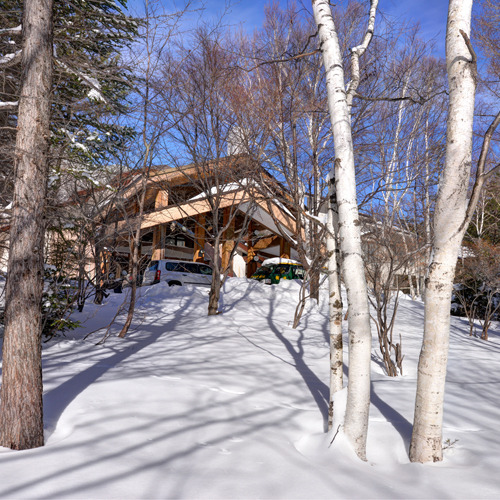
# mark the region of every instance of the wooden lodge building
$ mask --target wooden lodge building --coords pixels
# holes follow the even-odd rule
[[[292,211],[275,198],[278,190],[282,200],[283,189],[273,177],[245,155],[237,155],[214,161],[175,168],[167,167],[156,167],[145,173],[131,175],[120,199],[115,204],[107,220],[105,247],[109,256],[120,260],[121,267],[126,269],[131,255],[132,243],[140,224],[140,238],[139,253],[143,270],[151,260],[171,259],[212,263],[214,256],[214,245],[219,244],[220,265],[222,270],[227,267],[233,252],[231,275],[241,277],[249,277],[264,259],[272,257],[298,258],[293,246],[295,227],[295,219]]]

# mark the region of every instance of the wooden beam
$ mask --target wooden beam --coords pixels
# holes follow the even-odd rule
[[[219,208],[223,209],[231,206],[249,202],[252,198],[266,213],[270,214],[274,221],[292,234],[294,233],[295,222],[293,218],[289,215],[280,207],[273,202],[265,199],[256,192],[247,192],[244,190],[239,190],[224,194],[220,198]],[[143,220],[141,225],[141,229],[153,228],[153,227],[189,217],[193,217],[211,212],[212,208],[207,199],[200,199],[169,207],[144,215]],[[127,229],[127,224],[132,226],[135,222],[134,218],[127,221],[119,221],[117,225],[117,230],[121,232]]]
[[[286,239],[282,238],[280,238],[280,257],[283,258],[290,259],[291,248],[290,244]]]
[[[224,227],[229,224],[228,228],[226,230],[223,235],[221,266],[223,272],[229,267],[230,261],[230,256],[234,246],[235,220],[234,216],[230,221],[231,213],[230,207],[225,207],[223,214],[223,223]],[[232,276],[232,272],[230,272],[229,276]]]
[[[271,246],[274,246],[279,244],[281,239],[279,236],[274,235],[269,237],[260,239],[258,242],[253,245],[253,249],[256,250],[261,250],[267,248]]]
[[[193,261],[204,261],[204,256],[199,254],[204,251],[205,245],[205,238],[206,234],[205,229],[206,219],[205,214],[199,214],[195,219],[195,228],[194,235],[195,233],[194,250]]]
[[[212,211],[211,207],[207,199],[202,199],[183,204],[144,215],[143,221],[141,225],[141,229],[147,228],[177,220],[189,217],[193,217],[201,214],[205,214]],[[221,196],[219,208],[223,208],[240,203],[248,198],[247,193],[242,190],[226,194]]]
[[[168,193],[165,189],[160,189],[157,194],[155,198],[155,210],[158,210],[163,209],[168,207],[169,197]]]

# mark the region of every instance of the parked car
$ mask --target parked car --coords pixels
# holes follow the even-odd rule
[[[181,286],[190,284],[202,286],[210,286],[212,281],[212,276],[213,272],[211,267],[202,263],[173,260],[155,260],[150,263],[149,268],[145,271],[142,285],[149,285],[161,282],[167,282],[170,286],[177,285]]]
[[[282,260],[277,263],[275,259],[269,259],[269,262],[264,261],[263,265],[250,277],[259,281],[262,281],[267,284],[276,284],[283,280],[303,279],[305,274],[303,266],[298,262],[290,260]]]

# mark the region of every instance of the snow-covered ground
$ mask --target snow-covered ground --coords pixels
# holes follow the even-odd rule
[[[384,375],[374,341],[372,394],[367,463],[357,460],[339,433],[330,447],[333,434],[324,434],[328,392],[327,293],[323,293],[320,306],[310,306],[296,331],[291,326],[298,289],[296,282],[270,286],[243,279],[231,279],[224,288],[220,315],[207,318],[207,290],[188,287],[169,287],[163,284],[142,288],[136,319],[126,340],[116,338],[123,313],[103,345],[96,345],[106,332],[99,330],[84,341],[84,335],[107,325],[126,295],[111,294],[103,306],[88,305],[77,317],[84,320],[83,327],[44,345],[44,367],[46,447],[20,452],[0,448],[0,498],[95,498],[104,499],[227,498],[311,499],[325,498],[500,498],[499,462],[500,458],[500,330],[496,323],[487,342],[469,336],[465,319],[453,318],[443,438],[453,444],[444,453],[444,462],[433,464],[409,464],[407,452],[413,414],[417,362],[422,333],[423,303],[401,300],[395,332],[403,338],[404,376],[392,380]],[[344,390],[337,403],[341,407]]]

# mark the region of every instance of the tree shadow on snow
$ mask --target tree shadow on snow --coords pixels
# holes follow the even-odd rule
[[[399,433],[405,444],[405,448],[408,449],[410,444],[412,431],[412,423],[406,419],[403,415],[383,400],[375,391],[373,380],[370,380],[370,403],[376,407],[387,421],[392,424],[396,431]],[[345,363],[343,366],[344,377],[348,377],[348,368]],[[383,368],[383,363],[379,362],[372,354],[372,361],[374,361]]]
[[[328,385],[321,381],[315,373],[309,368],[304,359],[304,328],[294,330],[300,334],[296,342],[296,347],[288,340],[274,323],[272,317],[273,312],[277,306],[275,297],[271,297],[269,309],[267,316],[267,320],[269,327],[276,337],[284,346],[292,357],[294,362],[293,365],[304,381],[314,400],[323,418],[324,427],[325,433],[327,429],[329,398],[329,389]]]
[[[58,422],[61,416],[64,411],[76,397],[108,371],[148,346],[155,343],[164,333],[169,331],[169,327],[175,325],[182,317],[184,312],[184,308],[179,308],[174,314],[172,319],[162,326],[160,331],[152,333],[146,338],[135,338],[130,335],[131,331],[129,331],[129,336],[123,339],[123,345],[118,347],[117,352],[106,358],[101,360],[77,374],[43,395],[44,413],[44,420],[45,438],[49,437],[55,430]]]
[[[405,449],[408,450],[410,445],[412,430],[412,423],[405,418],[404,416],[378,396],[375,391],[373,381],[370,382],[370,400],[373,405],[377,407],[381,414],[385,417],[388,422],[392,424],[395,429],[401,436],[405,444]]]

